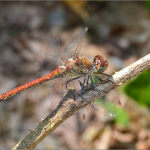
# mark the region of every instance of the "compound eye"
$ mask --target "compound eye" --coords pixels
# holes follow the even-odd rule
[[[100,67],[104,67],[104,66],[106,62],[106,59],[99,55],[97,55],[96,57],[95,55],[93,62],[95,62],[95,64],[102,66]]]
[[[95,69],[95,73],[101,73],[107,69],[108,65],[108,63],[106,59],[99,55],[96,55],[93,60],[93,66],[94,64],[96,71]]]

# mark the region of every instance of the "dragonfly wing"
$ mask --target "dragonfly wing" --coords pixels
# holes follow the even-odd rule
[[[75,130],[75,131],[80,132],[82,131],[85,125],[85,121],[86,121],[84,114],[85,116],[85,109],[83,108],[78,111],[72,116],[68,118],[65,122],[66,124]],[[76,77],[73,76],[68,76],[68,78],[69,80],[74,79],[76,80],[73,80],[67,84],[67,87],[70,88],[74,88],[76,91],[77,94],[81,88],[80,82],[83,82],[84,78],[84,77],[79,78],[78,80],[74,78]],[[76,103],[78,100],[76,99],[76,95],[75,97]]]
[[[64,56],[62,51],[60,49],[60,45],[59,38],[56,36],[52,36],[50,39],[46,52],[45,58],[43,66],[43,74],[45,75],[51,72],[65,63],[66,60]],[[66,77],[62,77],[51,80],[44,83],[46,85],[47,91],[51,105],[53,110],[56,108],[63,97],[67,92],[66,86],[66,82],[72,78],[71,76],[64,76]],[[83,129],[84,125],[83,119],[80,118],[82,118],[83,114],[83,110],[81,110],[65,121],[67,125],[68,125],[77,131],[81,131]],[[73,85],[71,82],[67,84],[68,88]],[[77,117],[77,116],[81,116],[81,117]],[[69,50],[70,49],[68,49],[66,52]],[[67,47],[69,48],[69,46]]]
[[[106,115],[111,116],[118,116],[120,114],[121,110],[121,103],[119,99],[113,94],[111,92],[94,101],[94,104],[98,110],[100,112]]]
[[[67,75],[64,77],[62,77],[54,79],[44,83],[45,84],[46,84],[48,92],[48,94],[52,108],[54,109],[52,110],[56,109],[59,103],[67,92],[66,86],[66,82],[71,79],[75,77]],[[81,110],[79,111],[75,114],[67,119],[64,123],[71,127],[73,129],[78,132],[82,131],[84,126],[83,116],[84,110]],[[80,88],[79,82],[78,84],[76,80],[75,81],[69,82],[67,85],[68,89],[72,88],[72,87],[77,91],[79,91],[79,86]],[[76,95],[74,95],[75,99],[76,101]]]
[[[57,68],[61,65],[65,64],[64,63],[63,61],[65,60],[63,59],[64,57],[60,48],[60,44],[59,39],[56,35],[52,36],[51,37],[49,43],[46,50],[45,57],[43,64],[43,69],[42,71],[44,75],[45,75],[51,72]]]
[[[87,32],[88,28],[87,27],[85,28],[73,38],[70,42],[66,47],[64,50],[64,55],[65,53],[66,58],[73,58],[74,56],[78,56],[80,52],[82,46],[83,40]]]
[[[121,110],[121,103],[119,99],[112,93],[111,92],[107,93],[107,92],[103,90],[108,88],[105,88],[105,84],[106,84],[108,83],[103,84],[105,83],[101,83],[104,81],[100,81],[94,76],[96,75],[92,75],[92,78],[94,85],[99,84],[101,84],[100,87],[94,89],[97,90],[101,93],[106,93],[105,95],[99,98],[93,102],[96,107],[99,111],[100,112],[106,115],[111,116],[118,116],[120,114]],[[90,84],[90,79],[89,82]]]
[[[85,111],[83,107],[82,109],[81,109],[78,111],[73,115],[66,120],[65,121],[64,123],[71,127],[71,128],[77,132],[81,132],[83,129],[85,125],[85,123],[83,119],[83,114],[85,114],[85,112],[83,111]]]

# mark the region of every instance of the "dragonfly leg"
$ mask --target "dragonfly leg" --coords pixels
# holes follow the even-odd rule
[[[82,87],[82,83],[79,79],[78,81],[80,85],[80,87]]]
[[[72,81],[82,77],[84,76],[78,76],[78,77],[71,79],[66,82],[66,90],[67,88],[67,84]]]
[[[98,77],[99,76],[94,75],[97,79],[103,82],[102,84],[109,82],[109,80],[105,80],[105,81]],[[105,91],[101,91],[107,94],[108,92]]]
[[[86,79],[86,74],[84,80],[85,81],[83,81],[80,93],[82,96],[83,92],[83,91]]]
[[[106,78],[106,80],[102,80],[101,78],[96,75],[94,75],[98,80],[103,81],[100,83],[104,84],[109,82],[109,81],[113,82],[111,80],[107,80]]]
[[[109,77],[110,77],[112,76],[104,73],[100,73],[100,74],[105,75]]]
[[[88,74],[87,83],[86,83],[88,86],[89,82],[88,84],[89,79],[89,75]]]
[[[92,89],[95,90],[95,89],[92,77],[90,75],[91,85]]]
[[[101,78],[96,75],[93,75],[99,80],[103,82],[101,83],[106,83],[108,82],[101,79]]]
[[[112,76],[104,73],[99,73],[106,76],[110,77]],[[116,84],[111,80],[108,81],[113,82],[111,83]]]
[[[81,90],[79,94],[84,101],[85,101],[90,105],[96,110],[98,111],[96,107],[93,105],[87,100],[83,97],[83,91],[84,85],[86,81],[86,75],[82,84],[81,81],[78,80],[80,84],[81,88]],[[93,88],[94,87],[93,80],[90,82],[93,84]],[[88,84],[89,77],[88,75],[87,84]],[[92,79],[90,75],[90,81]],[[94,88],[94,89],[95,89],[96,88]]]

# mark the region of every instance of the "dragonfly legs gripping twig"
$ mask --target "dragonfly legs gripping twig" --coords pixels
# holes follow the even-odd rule
[[[83,93],[84,85],[86,81],[86,75],[82,84],[81,81],[78,80],[80,84],[81,88],[81,92],[79,94],[84,101],[85,101],[90,105],[96,110],[98,111],[94,105],[93,105],[88,101],[84,98],[83,97]],[[67,88],[67,84],[72,81],[80,78],[84,76],[78,76],[78,77],[71,79],[66,82],[66,90]],[[94,84],[92,85],[93,89],[95,89],[94,86]],[[75,95],[74,97],[74,102],[75,100]],[[89,75],[88,78],[89,80]],[[90,79],[92,79],[91,77]],[[93,84],[93,81],[92,82]]]
[[[112,76],[104,73],[99,73],[106,76],[110,77]],[[115,84],[112,80],[108,79],[108,81],[113,82],[111,83]],[[101,78],[101,80],[102,80],[102,79]]]
[[[94,75],[97,79],[101,81],[101,84],[106,84],[104,83],[112,82],[114,85],[115,83],[110,80],[103,80],[96,75]],[[109,92],[103,91],[101,92],[107,93]],[[108,74],[103,74],[106,75]],[[109,74],[108,76],[110,76]]]
[[[89,85],[89,79],[90,77],[91,85],[92,89],[95,90],[94,84],[91,76],[89,74],[88,76],[86,85]],[[81,84],[80,85],[81,87]]]
[[[90,75],[91,86],[94,91],[95,89],[92,77]]]
[[[80,97],[90,105],[96,110],[98,111],[96,107],[93,105],[87,100],[83,97],[83,91],[86,80],[86,74],[83,82],[82,84],[81,81],[78,80],[80,84],[81,88],[81,91],[79,93]],[[94,86],[93,81],[90,75],[91,85],[93,89],[95,89]],[[89,77],[88,75],[88,79],[87,82],[88,84]]]
[[[102,81],[101,84],[104,84],[110,82],[114,84],[116,84],[111,80],[110,79],[102,80],[101,78],[94,74],[94,75],[98,80]],[[110,76],[111,75],[103,74],[104,75]]]
[[[89,83],[88,84],[89,80],[90,77],[91,85],[92,89],[95,90],[94,84],[91,76],[89,75],[88,74],[87,83],[86,80],[86,74],[83,82],[82,84],[79,80],[78,80],[80,84],[81,88],[81,90],[80,94],[84,93],[83,92],[84,86],[86,81],[87,86]]]
[[[66,90],[67,88],[67,84],[72,81],[80,78],[84,76],[78,76],[78,77],[71,79],[66,82]]]
[[[82,84],[80,93],[82,96],[84,87],[86,80],[86,76],[85,74],[84,80]],[[80,83],[80,85],[81,85],[81,84]]]

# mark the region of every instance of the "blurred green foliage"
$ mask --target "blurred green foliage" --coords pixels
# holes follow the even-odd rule
[[[150,1],[145,1],[145,5],[150,11]]]
[[[135,100],[137,102],[142,105],[147,106],[150,108],[150,69],[148,69],[148,70],[144,72],[137,77],[132,81],[128,83],[124,86],[122,90],[129,96]]]
[[[104,3],[106,1],[96,1],[96,3],[98,3],[100,5]]]
[[[114,119],[116,123],[122,126],[127,126],[129,124],[130,120],[128,114],[125,109],[122,108],[122,110],[120,114],[121,115],[119,115],[116,117]]]

